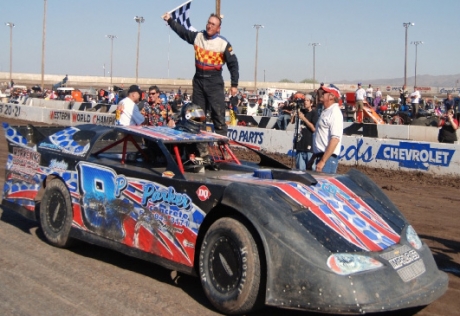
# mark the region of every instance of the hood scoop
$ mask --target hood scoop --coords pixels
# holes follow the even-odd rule
[[[311,175],[303,171],[295,170],[289,170],[255,169],[253,176],[258,178],[265,179],[279,180],[292,181],[299,182],[306,185],[317,185],[317,180]]]

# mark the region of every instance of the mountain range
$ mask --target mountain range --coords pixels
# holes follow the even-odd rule
[[[417,75],[417,86],[422,87],[426,86],[429,87],[442,87],[449,88],[460,87],[460,74],[456,74],[454,75],[440,75],[436,76],[430,75]],[[358,82],[362,82],[364,87],[369,84],[376,85],[400,86],[404,83],[404,78],[394,78],[392,79],[383,79],[361,80],[344,80],[336,81],[345,84],[355,84]],[[414,76],[410,77],[407,77],[407,87],[414,87],[415,78]]]

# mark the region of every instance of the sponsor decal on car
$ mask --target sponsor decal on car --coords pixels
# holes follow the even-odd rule
[[[162,173],[162,177],[171,178],[172,178],[176,175],[171,171],[166,171]]]
[[[211,194],[210,190],[204,185],[201,185],[197,190],[196,192],[199,199],[204,202],[210,198]]]
[[[13,150],[13,154],[11,170],[18,173],[22,175],[28,175],[33,177],[36,174],[36,170],[39,168],[39,164],[41,156],[40,153],[24,148],[15,147]]]
[[[67,163],[63,161],[59,161],[56,159],[52,159],[50,162],[49,168],[51,169],[58,170],[66,170],[68,169],[68,165]]]

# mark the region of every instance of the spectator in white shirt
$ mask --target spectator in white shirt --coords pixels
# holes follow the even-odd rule
[[[366,88],[366,93],[367,103],[368,101],[369,106],[373,106],[373,89],[370,83],[367,90]]]
[[[419,102],[421,97],[420,93],[417,88],[418,87],[414,87],[414,92],[410,95],[412,110],[412,117],[414,120],[417,116],[419,108]]]
[[[363,115],[364,105],[364,101],[366,97],[366,91],[362,88],[362,84],[360,83],[358,83],[358,88],[355,93],[356,104],[357,112],[357,118],[356,122],[361,123],[363,122]]]
[[[139,103],[142,93],[138,85],[131,85],[128,91],[128,96],[119,102],[116,112],[116,118],[118,125],[126,126],[133,125],[141,125],[145,119],[141,112],[136,104]]]
[[[338,166],[338,159],[341,149],[341,143],[343,132],[343,116],[338,103],[341,96],[339,90],[332,87],[323,87],[324,93],[322,97],[324,108],[316,124],[313,142],[313,148],[314,154],[312,158],[309,162],[307,168],[311,170],[313,163],[316,162],[316,171],[321,172],[335,174]]]

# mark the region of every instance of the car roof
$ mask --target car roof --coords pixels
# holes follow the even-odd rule
[[[199,134],[188,133],[174,129],[169,127],[159,126],[116,126],[115,129],[122,132],[128,132],[134,135],[143,137],[147,139],[156,140],[160,140],[164,143],[179,143],[183,142],[187,143],[194,142],[216,142],[221,141],[228,142],[228,137],[209,132],[203,131]]]

